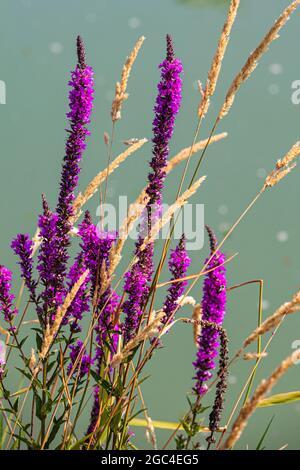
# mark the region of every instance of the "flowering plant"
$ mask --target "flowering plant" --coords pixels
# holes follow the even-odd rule
[[[44,194],[36,235],[18,234],[10,245],[17,257],[23,284],[17,302],[13,293],[12,272],[0,264],[0,333],[6,338],[0,342],[0,401],[2,425],[1,445],[6,448],[49,449],[113,450],[135,449],[133,426],[142,425],[146,427],[148,439],[155,449],[159,445],[154,428],[162,426],[151,420],[142,392],[142,373],[146,365],[163,346],[165,334],[174,334],[177,321],[192,325],[196,349],[195,358],[191,360],[192,391],[188,398],[188,412],[174,423],[165,423],[174,430],[163,448],[171,444],[178,449],[198,449],[204,443],[210,448],[233,449],[250,417],[257,407],[272,401],[267,395],[277,381],[300,357],[299,351],[283,361],[271,376],[260,384],[250,398],[255,372],[267,351],[261,347],[261,336],[279,327],[283,319],[300,309],[300,291],[262,323],[260,302],[258,326],[245,340],[240,350],[229,361],[228,342],[230,338],[223,326],[228,292],[240,286],[227,287],[226,269],[232,258],[225,255],[223,248],[224,243],[264,192],[278,184],[295,166],[295,159],[300,153],[300,143],[295,143],[267,177],[261,189],[219,243],[211,227],[206,226],[210,247],[208,256],[198,274],[187,273],[191,260],[187,252],[186,237],[183,232],[171,249],[178,213],[203,183],[204,177],[196,178],[210,144],[227,136],[215,133],[218,124],[229,112],[239,88],[248,78],[293,11],[299,6],[300,0],[293,1],[283,12],[232,82],[208,139],[197,142],[202,121],[208,113],[240,2],[232,0],[205,87],[199,83],[199,101],[196,132],[191,146],[170,159],[169,148],[174,131],[176,117],[180,110],[183,65],[176,56],[171,36],[166,36],[166,57],[159,66],[161,75],[154,108],[152,154],[146,186],[130,209],[128,216],[118,231],[112,232],[105,228],[101,209],[99,224],[94,222],[89,211],[82,212],[87,201],[100,189],[102,206],[105,201],[109,176],[123,161],[146,143],[147,139],[132,139],[124,152],[112,160],[113,138],[127,94],[128,78],[144,39],[140,38],[125,63],[111,108],[112,138],[105,134],[105,140],[108,150],[108,167],[95,176],[84,192],[77,194],[80,166],[85,151],[94,99],[93,70],[88,64],[82,37],[77,37],[77,65],[71,74],[70,85],[67,137],[56,207],[52,211]],[[229,428],[233,413],[225,426],[221,426],[229,366],[241,357],[256,361],[244,388],[245,400],[233,425]],[[183,161],[185,165],[175,202],[163,213],[163,191],[168,173]],[[116,281],[116,273],[129,233],[139,219],[139,233],[132,258],[120,280]],[[169,230],[158,263],[155,263],[156,236],[169,223]],[[191,157],[201,150],[191,181],[183,192]],[[20,373],[25,386],[14,392],[10,391],[10,374]],[[24,330],[29,325],[36,341],[35,347],[29,351]],[[156,305],[156,292],[166,285],[167,289],[162,305]],[[204,401],[211,397],[209,421],[203,422]],[[165,282],[159,282],[166,261],[169,268],[169,279]],[[191,316],[182,317],[177,313],[186,304],[191,310]],[[254,342],[259,346],[255,354],[243,351]],[[138,419],[137,402],[141,402],[144,419]],[[20,310],[21,295],[27,296],[24,311]],[[30,310],[34,312],[35,318],[27,322],[25,317]],[[89,408],[89,421],[85,426],[85,412]],[[71,249],[74,245],[77,251],[74,258]],[[202,294],[198,283],[203,278]],[[189,295],[192,289],[197,301]],[[233,411],[239,406],[243,392]]]

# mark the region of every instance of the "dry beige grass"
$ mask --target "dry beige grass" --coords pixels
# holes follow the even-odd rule
[[[155,223],[151,230],[149,235],[145,239],[143,243],[140,248],[142,252],[149,243],[153,243],[156,237],[161,230],[171,219],[177,210],[184,206],[188,201],[195,193],[203,182],[205,181],[206,177],[205,175],[199,179],[187,190],[176,200],[174,204],[172,204],[162,217]]]
[[[202,97],[198,110],[198,116],[201,120],[205,116],[209,108],[210,99],[214,94],[221,69],[223,61],[230,38],[231,29],[235,21],[240,2],[240,0],[231,0],[226,20],[223,27],[218,44],[217,49],[212,62],[211,67],[209,71],[206,86],[203,91],[202,86],[199,82],[199,90]]]
[[[140,49],[146,37],[141,36],[136,43],[132,51],[126,60],[122,70],[121,81],[116,83],[115,97],[112,104],[111,115],[112,121],[114,122],[121,119],[121,110],[123,102],[128,99],[128,95],[126,91],[129,77],[132,67],[136,59]]]
[[[247,401],[245,405],[242,408],[236,420],[233,425],[230,433],[221,449],[223,450],[232,449],[241,436],[247,424],[249,419],[256,409],[261,401],[272,389],[279,380],[296,362],[300,357],[300,351],[296,351],[284,360],[281,363],[271,375],[268,379],[262,381],[254,393],[251,399]]]
[[[147,141],[147,139],[141,139],[131,145],[114,160],[108,167],[100,172],[91,180],[83,194],[79,194],[73,204],[74,213],[78,215],[78,213],[80,210],[92,196],[96,193],[100,186],[107,178],[110,175],[131,155],[144,145]],[[77,218],[75,215],[75,220]]]
[[[275,169],[268,175],[265,181],[265,188],[274,186],[277,184],[288,174],[296,167],[296,163],[294,161],[296,157],[300,155],[300,142],[297,142],[287,153],[283,158],[277,161]]]
[[[246,338],[243,344],[243,348],[247,347],[255,341],[261,336],[267,333],[276,327],[286,315],[290,315],[300,310],[300,289],[293,297],[291,301],[287,302],[282,305],[258,327]]]
[[[236,94],[240,87],[249,77],[255,69],[259,61],[263,55],[268,49],[271,43],[279,37],[279,32],[286,23],[291,15],[300,4],[300,0],[295,0],[287,7],[273,25],[256,49],[251,53],[242,69],[234,79],[227,93],[224,104],[219,114],[218,118],[221,119],[227,115],[234,101]]]

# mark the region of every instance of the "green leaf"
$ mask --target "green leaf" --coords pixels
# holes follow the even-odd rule
[[[55,438],[60,428],[64,422],[64,414],[58,419],[54,418],[54,421],[52,429],[46,444],[47,448],[49,447],[49,446]]]
[[[15,447],[14,446],[20,444],[20,441],[24,442],[28,447],[28,450],[32,450],[34,449],[36,450],[38,448],[36,443],[33,441],[31,441],[25,437],[20,433],[17,435],[18,434],[13,434],[14,437],[16,437],[16,444],[15,442],[13,446],[12,451]]]
[[[122,409],[120,408],[118,412],[115,414],[110,423],[110,428],[113,432],[117,433],[119,428],[120,423],[122,415]]]
[[[49,413],[50,413],[52,409],[52,405],[53,403],[51,399],[48,399],[46,403],[41,407],[41,416],[44,418],[46,418]]]
[[[25,343],[28,338],[28,336],[26,336],[26,337],[22,339],[19,345],[19,347],[22,347]]]
[[[17,370],[29,380],[31,381],[32,377],[32,375],[26,371],[17,367],[16,366],[16,370]]]
[[[159,429],[170,430],[183,430],[183,426],[176,422],[169,422],[152,420],[152,422],[155,428]],[[130,421],[130,425],[136,427],[147,427],[147,421],[144,419],[133,419]],[[205,433],[209,432],[209,428],[200,426],[198,432],[201,433]],[[219,432],[223,432],[225,428],[221,428],[217,431]]]
[[[37,333],[36,334],[36,343],[38,351],[40,351],[41,350],[43,341],[41,336]]]
[[[13,409],[5,408],[0,408],[0,412],[10,413],[14,415],[16,415],[15,411]]]
[[[42,418],[41,410],[42,406],[42,401],[39,395],[37,394],[35,394],[36,406],[36,415],[40,421]]]
[[[67,450],[80,450],[82,445],[92,436],[92,433],[79,440],[67,448]]]
[[[273,421],[275,417],[276,416],[273,416],[270,421],[260,440],[256,448],[256,450],[264,450],[264,448],[262,448],[262,445],[268,433]]]
[[[18,411],[19,401],[19,399],[18,397],[15,401],[15,403],[13,404],[13,408],[17,414]]]
[[[147,410],[145,409],[147,408],[142,408],[144,409],[141,409],[135,413],[128,419],[128,423],[132,422],[138,415]]]
[[[300,400],[300,391],[296,391],[292,392],[289,392],[273,395],[269,397],[264,399],[259,403],[258,407],[267,407],[281,405],[288,404]]]
[[[138,385],[141,386],[141,384],[143,384],[147,379],[151,377],[151,375],[148,375],[142,378],[138,381]]]
[[[1,414],[0,419],[0,449],[2,449],[2,447],[4,440],[4,428],[3,417]]]

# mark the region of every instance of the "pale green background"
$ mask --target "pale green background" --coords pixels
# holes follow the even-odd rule
[[[157,65],[164,56],[164,35],[169,32],[174,36],[176,52],[182,59],[185,71],[182,107],[171,148],[173,153],[191,143],[194,131],[198,96],[194,84],[197,79],[205,80],[225,14],[227,1],[184,0],[1,0],[0,19],[0,78],[7,84],[7,105],[0,105],[1,135],[0,197],[1,215],[1,262],[13,268],[15,261],[8,247],[12,238],[19,230],[33,234],[40,209],[40,196],[43,191],[53,206],[55,202],[61,161],[64,152],[67,100],[67,81],[75,60],[75,37],[79,32],[86,42],[88,62],[95,68],[96,92],[92,131],[84,161],[80,183],[82,188],[97,171],[105,166],[105,150],[102,137],[105,130],[110,130],[110,106],[115,82],[119,77],[123,61],[138,36],[144,34],[147,38],[133,71],[129,84],[130,97],[124,108],[122,121],[117,126],[115,153],[122,149],[121,139],[144,136],[151,138],[152,110],[158,76]],[[300,12],[296,12],[282,33],[280,40],[274,43],[251,79],[241,90],[230,114],[219,128],[229,132],[229,139],[210,148],[202,170],[209,178],[194,201],[205,203],[206,221],[220,232],[237,217],[263,183],[258,174],[273,167],[274,163],[299,137],[299,107],[291,103],[291,83],[300,78],[299,38]],[[299,224],[299,169],[278,187],[264,196],[226,245],[227,252],[239,251],[239,256],[228,268],[229,285],[256,278],[265,279],[265,316],[294,293],[300,281]],[[144,391],[151,418],[176,421],[186,409],[185,393],[190,389],[193,370],[191,364],[195,353],[189,326],[179,326],[165,340],[165,349],[156,354],[147,372],[153,375],[145,384]],[[202,131],[202,137],[206,136],[230,81],[276,17],[289,2],[285,0],[242,0],[214,103]],[[267,448],[276,449],[288,442],[290,449],[300,449],[300,404],[257,412],[239,444],[240,448],[255,447],[270,418],[276,416],[266,442]],[[231,340],[230,349],[232,353],[255,325],[257,313],[257,288],[253,286],[229,294],[229,305],[225,324]],[[109,202],[114,202],[119,193],[127,194],[132,201],[144,183],[150,151],[149,146],[130,159],[110,180]],[[288,319],[273,342],[269,357],[265,361],[258,377],[266,376],[279,361],[290,353],[292,342],[300,338],[298,315]],[[240,390],[251,364],[243,363],[232,368],[225,415],[229,411]],[[276,387],[275,392],[300,389],[299,367],[295,367]],[[191,273],[200,269],[208,249],[207,245],[200,253],[192,252],[193,262]],[[165,197],[171,202],[180,176],[180,170],[172,175]],[[277,236],[282,230],[288,234],[287,242],[279,242]],[[146,446],[143,433],[137,430],[139,447]],[[219,212],[222,205],[228,206],[228,213],[222,216]],[[192,293],[200,300],[200,287]],[[159,433],[161,443],[168,433]],[[93,214],[97,204],[95,200],[91,206]]]

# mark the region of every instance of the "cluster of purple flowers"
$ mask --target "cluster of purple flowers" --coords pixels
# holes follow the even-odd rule
[[[69,100],[70,110],[67,115],[69,122],[68,137],[63,161],[58,201],[55,211],[51,210],[44,195],[42,199],[43,211],[38,220],[40,243],[36,268],[38,276],[36,281],[33,260],[35,245],[27,234],[18,234],[10,246],[18,257],[22,277],[29,293],[29,299],[35,306],[42,329],[53,323],[58,307],[62,305],[67,294],[88,269],[88,274],[68,309],[61,325],[69,324],[72,341],[70,348],[70,359],[67,369],[69,374],[77,375],[81,379],[89,373],[91,367],[94,363],[99,377],[109,357],[117,352],[120,335],[125,345],[133,338],[139,327],[150,290],[154,267],[154,244],[149,242],[142,251],[141,247],[153,223],[161,216],[163,191],[169,152],[169,144],[173,134],[175,119],[181,104],[181,80],[182,64],[175,56],[171,37],[167,36],[167,58],[160,64],[161,74],[154,111],[152,156],[146,192],[149,199],[142,218],[139,237],[135,249],[136,262],[125,275],[124,300],[121,306],[119,296],[113,289],[109,278],[110,258],[118,234],[101,231],[93,224],[90,213],[86,212],[78,230],[80,240],[79,252],[68,270],[69,257],[70,231],[74,214],[73,206],[80,170],[80,162],[85,148],[93,102],[93,69],[86,65],[85,53],[81,37],[77,39],[78,64],[71,74]],[[209,269],[213,269],[205,279],[202,306],[204,319],[220,325],[224,316],[226,297],[226,287],[225,268],[218,265],[224,261],[224,255],[218,251],[209,263]],[[184,278],[191,261],[186,252],[186,244],[184,234],[175,249],[171,252],[169,263],[171,282],[163,307],[164,314],[163,322],[167,323],[179,307],[178,300],[184,292],[187,283]],[[210,378],[218,345],[217,334],[214,329],[207,327],[202,329],[196,363],[196,384],[194,389],[200,397],[205,393],[205,382]],[[0,309],[12,332],[14,318],[17,313],[11,288],[12,273],[6,268],[0,265]],[[90,311],[94,326],[96,347],[92,358],[86,351],[85,344],[75,336],[81,331],[82,316]],[[101,390],[98,384],[94,389],[94,400],[88,434],[94,432],[99,416],[99,395]],[[120,308],[124,315],[123,325],[119,321]]]
[[[86,354],[86,349],[83,342],[81,340],[77,340],[77,342],[70,346],[71,353],[70,354],[70,362],[68,366],[68,374],[77,375],[78,373],[78,378],[81,379],[88,373],[93,362],[89,355]]]
[[[155,116],[153,122],[153,155],[150,164],[151,170],[148,176],[148,184],[146,190],[149,199],[142,218],[139,237],[136,246],[135,254],[137,258],[137,262],[125,276],[125,291],[128,295],[128,300],[124,303],[123,310],[126,316],[124,326],[124,332],[126,341],[130,340],[136,333],[149,292],[151,279],[153,274],[153,263],[154,247],[153,243],[148,243],[144,250],[140,249],[147,235],[161,214],[162,198],[162,192],[166,175],[166,169],[169,152],[169,144],[174,130],[175,118],[180,108],[181,100],[181,88],[182,84],[180,75],[182,71],[182,65],[179,59],[175,58],[172,39],[168,34],[167,39],[167,57],[160,65],[161,73],[161,79],[158,85],[158,93],[154,110]]]
[[[11,292],[12,284],[12,275],[11,271],[4,266],[0,266],[0,307],[4,317],[4,319],[10,326],[10,328],[13,328],[12,323],[17,312],[17,311],[13,304],[14,302],[14,296]]]
[[[178,300],[183,294],[187,285],[187,281],[178,281],[180,279],[184,278],[191,261],[190,257],[187,255],[186,248],[185,236],[183,234],[176,248],[172,252],[168,263],[170,272],[172,276],[172,280],[176,281],[170,285],[166,299],[164,305],[163,310],[165,314],[162,321],[166,324],[170,318],[178,308]]]
[[[19,263],[21,271],[21,275],[30,294],[30,298],[34,303],[36,300],[36,292],[37,282],[33,278],[33,258],[32,260],[33,252],[33,242],[28,234],[18,234],[16,238],[12,241],[11,246],[15,253],[20,259]]]
[[[220,326],[223,322],[226,305],[226,270],[224,264],[226,256],[217,249],[217,242],[214,234],[208,226],[207,228],[209,234],[211,249],[211,254],[205,265],[208,261],[207,270],[208,272],[204,280],[202,306],[202,320],[208,321]],[[198,348],[196,361],[193,363],[196,370],[194,390],[197,396],[202,397],[207,391],[207,386],[206,382],[212,377],[212,371],[215,367],[214,359],[218,354],[219,340],[218,342],[219,334],[213,326],[204,326],[198,339]]]

